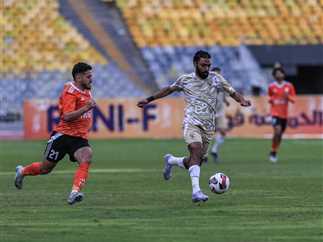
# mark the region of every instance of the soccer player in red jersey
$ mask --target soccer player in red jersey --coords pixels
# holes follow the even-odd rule
[[[85,63],[76,63],[72,69],[73,82],[66,83],[59,99],[59,106],[60,122],[55,128],[47,144],[44,154],[44,158],[43,162],[34,162],[26,166],[20,165],[16,167],[15,185],[17,189],[22,189],[24,176],[33,176],[47,174],[51,172],[58,162],[67,154],[72,162],[77,161],[79,166],[75,174],[72,189],[67,201],[71,204],[82,201],[84,195],[80,191],[84,185],[88,176],[88,172],[91,162],[92,154],[92,150],[88,142],[88,133],[92,123],[92,110],[96,104],[91,95],[92,75],[92,67]]]
[[[295,102],[295,90],[294,86],[290,83],[284,80],[285,76],[285,70],[281,67],[275,67],[272,73],[275,81],[269,85],[268,91],[269,101],[271,108],[272,124],[274,133],[273,134],[272,143],[272,147],[269,158],[271,162],[277,162],[278,158],[277,157],[277,152],[281,142],[283,134],[287,126],[288,110],[288,105],[290,102],[293,103]]]

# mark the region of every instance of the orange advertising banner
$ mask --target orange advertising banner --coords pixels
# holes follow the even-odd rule
[[[270,112],[270,108],[267,97],[264,96],[260,97],[251,97],[252,107],[246,108],[241,107],[231,99],[230,104],[231,104],[226,110],[226,115],[228,119],[230,128],[232,128],[229,134],[234,137],[262,137],[267,138],[272,136],[272,129]],[[295,104],[289,104],[289,115],[287,127],[284,137],[289,138],[318,138],[323,139],[323,96],[297,96]]]
[[[119,98],[113,99],[97,100],[97,106],[93,111],[93,123],[90,132],[90,139],[141,138],[182,138],[182,122],[185,104],[183,98],[168,98],[159,100],[148,105],[141,109],[136,107],[137,99],[126,99]],[[226,108],[226,115],[230,130],[229,135],[235,137],[271,137],[272,130],[269,112],[269,106],[266,97],[255,97],[251,99],[253,106],[249,108],[242,108],[232,100],[231,105]],[[298,96],[295,104],[290,105],[290,116],[288,122],[288,126],[285,137],[298,138],[323,138],[323,96]],[[48,100],[27,100],[24,105],[24,134],[26,139],[39,139],[48,138],[59,119],[58,114],[58,108],[56,102]]]

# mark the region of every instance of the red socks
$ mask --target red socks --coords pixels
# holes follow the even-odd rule
[[[41,170],[42,164],[42,162],[34,162],[29,165],[24,167],[22,171],[22,174],[25,176],[34,176],[42,174]]]
[[[88,171],[90,166],[90,162],[81,162],[78,169],[77,170],[74,176],[73,185],[72,190],[76,191],[80,191],[81,189],[85,184],[86,180],[88,176]]]
[[[90,162],[84,162],[80,163],[79,167],[76,171],[74,177],[72,190],[78,191],[82,190],[81,189],[84,185],[88,176],[88,171],[90,166]],[[42,174],[47,174],[48,172],[41,169],[42,167],[42,162],[34,162],[29,165],[24,167],[21,173],[25,176],[34,176]]]

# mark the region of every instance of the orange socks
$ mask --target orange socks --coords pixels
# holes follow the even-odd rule
[[[79,167],[76,172],[74,177],[72,190],[78,191],[82,190],[81,189],[84,185],[88,176],[88,171],[90,166],[90,162],[84,162],[80,163]],[[49,172],[45,171],[42,171],[41,166],[42,168],[42,162],[35,162],[23,168],[22,173],[25,176],[34,176],[42,174],[46,174]]]
[[[34,176],[42,174],[41,170],[42,164],[42,162],[35,162],[23,168],[22,173],[25,176]]]
[[[80,191],[81,189],[84,185],[88,176],[88,171],[90,166],[90,162],[81,162],[78,169],[77,170],[74,176],[73,185],[72,190],[75,191]]]

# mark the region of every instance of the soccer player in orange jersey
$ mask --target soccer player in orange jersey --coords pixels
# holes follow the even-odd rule
[[[92,123],[92,109],[96,106],[95,102],[92,98],[91,92],[92,78],[92,67],[85,63],[76,63],[72,69],[73,82],[66,83],[59,99],[59,106],[60,122],[55,128],[47,144],[44,154],[44,158],[43,162],[34,162],[26,166],[20,165],[16,167],[15,185],[17,189],[22,189],[24,176],[33,176],[47,174],[51,172],[58,162],[67,154],[72,162],[77,161],[79,166],[75,174],[72,189],[67,201],[71,204],[82,201],[84,195],[80,191],[87,179],[92,156],[92,150],[88,142],[88,133]]]
[[[279,67],[275,67],[272,72],[275,82],[270,84],[268,90],[269,102],[271,106],[271,111],[273,130],[274,131],[272,141],[272,147],[269,158],[271,162],[277,162],[278,158],[277,157],[277,152],[281,142],[283,134],[287,126],[288,110],[288,105],[290,102],[293,103],[295,102],[295,91],[294,86],[290,83],[284,80],[285,76],[284,68]]]

